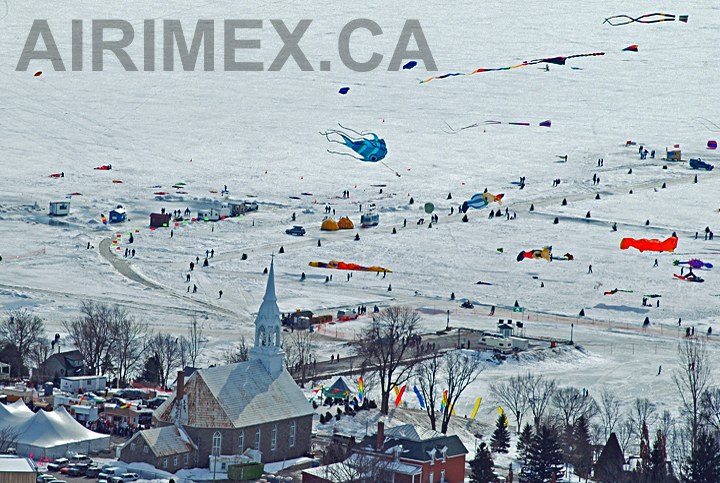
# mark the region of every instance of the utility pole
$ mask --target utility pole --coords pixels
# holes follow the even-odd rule
[[[570,341],[572,345],[573,342],[573,337],[574,323],[571,323],[571,334]]]
[[[449,319],[450,311],[448,308],[447,312],[447,316],[446,331],[449,330]]]

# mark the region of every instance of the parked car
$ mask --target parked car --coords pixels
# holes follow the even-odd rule
[[[88,467],[84,475],[90,478],[96,478],[102,471],[101,467],[95,466],[92,466]]]
[[[36,479],[36,483],[46,483],[49,481],[57,479],[53,476],[48,474],[39,474]]]
[[[92,463],[92,459],[88,456],[84,454],[75,454],[77,455],[73,456],[69,459],[70,463],[84,463],[88,465],[88,466]]]
[[[124,473],[124,474],[110,478],[109,483],[128,483],[136,481],[140,478],[138,475],[134,473]]]
[[[101,479],[105,479],[109,480],[113,477],[120,476],[128,471],[124,468],[114,466],[107,468],[103,467],[103,471],[97,476]]]
[[[302,226],[293,226],[293,227],[286,230],[286,234],[297,236],[303,236],[306,232]]]
[[[53,461],[53,462],[48,464],[47,467],[48,471],[52,471],[56,472],[67,466],[69,464],[69,460],[66,458],[58,458],[54,460]]]
[[[74,466],[69,468],[67,472],[68,476],[82,476],[86,475],[86,472],[90,464],[86,463],[78,463]]]
[[[115,392],[113,396],[131,400],[136,400],[143,399],[148,394],[144,391],[139,389],[122,389]]]
[[[157,397],[151,399],[146,401],[145,405],[150,408],[156,409],[157,408],[163,403],[165,402],[167,398]]]
[[[73,463],[69,463],[59,470],[61,474],[67,474],[69,470],[75,467],[75,464]]]

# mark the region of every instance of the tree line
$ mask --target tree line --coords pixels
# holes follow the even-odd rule
[[[43,319],[26,309],[10,311],[0,322],[0,358],[11,363],[12,377],[28,377],[31,367],[38,368],[41,378],[44,374],[44,362],[62,345],[75,347],[82,355],[85,366],[83,375],[109,376],[118,385],[124,387],[132,380],[139,378],[148,383],[167,387],[174,370],[188,365],[195,366],[204,350],[203,324],[194,315],[188,322],[187,335],[177,337],[163,331],[155,332],[150,329],[147,323],[132,316],[121,306],[89,301],[83,301],[80,307],[78,317],[61,322],[67,336],[63,341],[57,333],[52,340],[47,337]]]

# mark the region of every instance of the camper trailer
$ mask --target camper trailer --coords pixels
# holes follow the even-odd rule
[[[681,151],[680,149],[668,150],[666,148],[666,160],[669,161],[674,161],[678,162],[681,161]]]
[[[112,223],[117,223],[126,221],[127,218],[126,211],[121,205],[117,205],[116,209],[110,211],[109,216],[109,221]]]
[[[227,204],[222,204],[220,209],[214,208],[205,209],[198,212],[197,220],[212,221],[217,221],[226,217],[230,216],[230,210]]]
[[[64,201],[62,202],[50,202],[49,214],[53,216],[67,216],[70,212],[70,201]]]
[[[249,212],[258,210],[258,206],[257,202],[253,201],[228,201],[228,206],[230,210],[230,216],[237,216]]]
[[[369,208],[361,216],[361,226],[364,228],[372,227],[373,226],[377,226],[379,222],[379,214],[377,213],[375,203],[369,205]]]

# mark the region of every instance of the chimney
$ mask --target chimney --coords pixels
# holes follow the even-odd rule
[[[177,373],[176,390],[176,401],[180,401],[183,399],[184,393],[184,371],[180,369]]]
[[[376,445],[378,451],[382,449],[384,442],[384,422],[380,421],[378,423],[377,439],[377,443]]]

